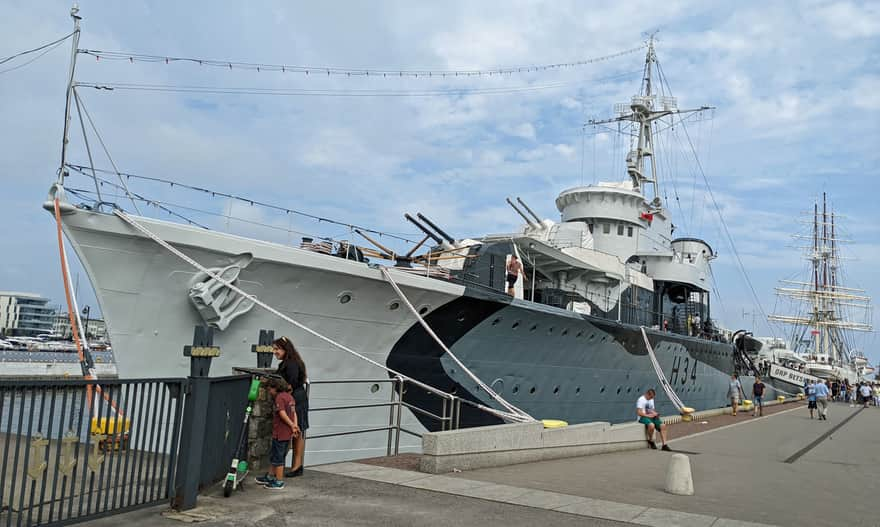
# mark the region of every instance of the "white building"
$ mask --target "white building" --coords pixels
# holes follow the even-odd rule
[[[55,314],[54,308],[48,306],[49,299],[40,296],[32,293],[0,291],[0,335],[15,336],[35,336],[52,332]]]
[[[107,336],[106,324],[103,320],[99,319],[86,318],[85,316],[81,316],[81,321],[87,328],[88,339],[105,340]],[[52,332],[54,334],[68,339],[72,338],[70,321],[68,313],[60,311],[55,314]]]

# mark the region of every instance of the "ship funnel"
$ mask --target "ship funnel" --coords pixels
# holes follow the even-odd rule
[[[543,224],[541,218],[537,216],[531,208],[519,197],[517,197],[517,202],[529,213],[533,216],[539,225]]]
[[[524,214],[523,212],[518,209],[510,199],[511,198],[506,198],[507,203],[523,218],[530,227],[536,227],[536,225],[531,221],[529,217]]]
[[[429,226],[442,236],[449,244],[454,244],[455,240],[449,236],[446,232],[441,229],[427,217],[420,213],[417,213],[417,217],[423,221]]]

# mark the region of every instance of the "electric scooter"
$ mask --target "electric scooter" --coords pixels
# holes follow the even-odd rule
[[[244,482],[249,471],[249,467],[246,459],[246,452],[243,452],[248,432],[248,423],[253,410],[253,406],[259,395],[260,378],[256,376],[252,379],[248,395],[248,404],[246,408],[243,423],[235,453],[230,466],[230,469],[225,479],[223,489],[224,497],[229,497],[235,489],[240,487]]]

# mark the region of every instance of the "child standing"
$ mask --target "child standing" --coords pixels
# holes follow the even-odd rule
[[[256,478],[257,482],[263,484],[264,488],[276,490],[284,488],[284,463],[291,439],[297,437],[300,432],[296,422],[295,402],[290,392],[290,387],[283,379],[270,379],[267,384],[268,391],[274,402],[273,427],[270,454],[271,471],[265,475]]]

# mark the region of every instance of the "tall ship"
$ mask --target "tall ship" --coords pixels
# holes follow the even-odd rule
[[[657,90],[655,48],[649,41],[639,95],[616,107],[616,116],[600,123],[622,123],[632,137],[623,173],[612,181],[562,190],[555,201],[561,221],[542,218],[521,200],[507,201],[524,222],[515,232],[456,238],[422,214],[406,218],[424,233],[424,239],[404,252],[347,240],[304,240],[297,246],[243,237],[190,224],[155,219],[99,201],[75,204],[69,179],[84,173],[99,187],[96,172],[64,161],[44,207],[54,213],[57,204],[63,231],[91,280],[113,344],[120,376],[184,376],[190,368],[181,348],[192,340],[195,326],[210,326],[222,354],[213,361],[212,374],[224,374],[255,362],[251,348],[263,328],[290,337],[303,356],[311,380],[391,378],[395,373],[498,412],[488,412],[466,404],[460,414],[461,427],[503,423],[505,407],[490,391],[530,416],[578,423],[594,421],[627,422],[635,419],[635,401],[649,386],[658,388],[658,408],[667,414],[677,411],[661,386],[663,378],[686,405],[698,409],[726,406],[729,375],[740,371],[747,393],[751,388],[748,359],[717,326],[711,310],[711,261],[717,257],[709,242],[693,237],[675,237],[671,214],[661,199],[661,178],[655,151],[659,132],[682,122],[682,115],[706,109],[679,110],[676,99]],[[374,441],[364,436],[343,436],[308,441],[310,463],[383,454],[386,441],[380,433]],[[311,407],[386,403],[390,395],[385,384],[312,385]],[[389,417],[358,411],[314,413],[310,418],[313,436],[386,425]],[[406,411],[404,426],[416,433],[441,426],[425,413],[441,414],[441,398],[415,385],[404,390],[404,401],[421,411]],[[514,255],[523,266],[512,288],[508,290],[508,265]],[[123,188],[134,204],[143,196]],[[403,448],[418,448],[418,440],[410,438]],[[777,395],[770,381],[767,398]]]
[[[829,211],[826,194],[823,192],[821,203],[815,202],[811,216],[809,233],[795,237],[808,242],[804,249],[803,257],[807,264],[807,275],[800,280],[783,280],[776,290],[778,296],[791,302],[796,310],[793,314],[771,314],[768,319],[788,325],[791,329],[789,343],[800,363],[799,370],[813,377],[850,384],[861,382],[874,371],[864,354],[855,346],[854,333],[872,331],[872,326],[867,322],[871,309],[871,299],[862,289],[845,286],[840,245],[848,240],[841,237],[838,213]]]

